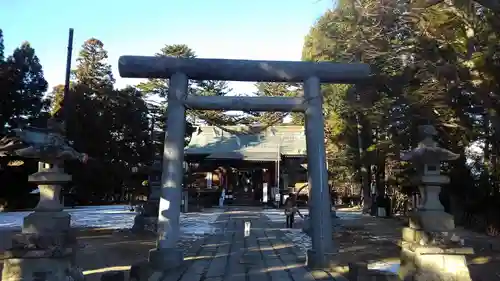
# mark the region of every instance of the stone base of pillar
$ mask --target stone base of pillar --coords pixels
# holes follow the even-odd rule
[[[152,268],[159,270],[169,270],[181,266],[184,260],[184,255],[182,249],[172,248],[167,249],[154,249],[150,250],[149,255],[149,262]]]
[[[312,229],[310,217],[307,215],[305,215],[304,218],[302,225],[302,231],[307,235],[310,237],[312,237]],[[341,226],[340,221],[337,215],[335,210],[333,210],[331,214],[332,226],[334,232],[337,231],[338,231]]]
[[[338,266],[337,257],[337,253],[329,253],[319,254],[313,250],[309,250],[307,251],[306,260],[306,266],[310,268],[310,269],[329,270],[336,269]]]
[[[84,277],[81,269],[77,268],[75,264],[75,254],[77,247],[75,235],[70,230],[70,215],[64,212],[35,212],[24,218],[22,233],[14,235],[11,248],[4,253],[4,266],[2,272],[2,280],[9,281],[25,280],[30,281],[46,280],[55,281],[83,281]]]
[[[132,232],[149,232],[156,233],[157,231],[157,227],[158,217],[156,216],[148,216],[144,214],[138,214],[134,219],[134,224],[132,228]]]
[[[165,273],[169,271],[182,265],[183,261],[183,251],[179,249],[154,249],[149,252],[149,260],[145,261],[132,265],[129,275],[129,281],[160,281],[164,280]]]

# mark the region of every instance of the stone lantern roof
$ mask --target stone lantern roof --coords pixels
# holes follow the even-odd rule
[[[452,152],[444,148],[438,147],[438,143],[432,139],[437,133],[435,129],[432,125],[424,125],[419,127],[420,134],[424,138],[418,145],[418,147],[408,152],[401,155],[401,160],[411,162],[417,164],[435,164],[446,161],[450,161],[458,159],[460,155]]]
[[[435,146],[428,146],[421,143],[418,147],[409,152],[405,153],[401,155],[401,160],[409,162],[420,163],[424,164],[431,163],[439,162],[450,161],[458,159],[460,155],[443,148]]]

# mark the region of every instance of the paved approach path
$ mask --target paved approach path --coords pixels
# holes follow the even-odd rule
[[[194,281],[272,281],[291,280],[295,281],[312,280],[344,280],[323,271],[311,271],[304,266],[305,260],[305,253],[290,242],[279,229],[273,227],[273,223],[264,215],[257,210],[253,211],[248,208],[231,208],[218,218],[216,222],[221,232],[196,242],[189,250],[185,258],[188,262],[178,270],[166,274],[160,279],[165,280]],[[244,237],[244,222],[251,222],[251,231],[248,237]]]

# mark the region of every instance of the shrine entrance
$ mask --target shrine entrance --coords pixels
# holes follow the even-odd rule
[[[196,186],[199,190],[207,186],[211,174],[215,174],[214,185],[218,188],[208,188],[212,193],[221,193],[211,199],[210,203],[219,206],[223,188],[225,192],[225,205],[240,206],[276,206],[282,202],[283,195],[291,192],[298,181],[303,182],[307,181],[306,169],[300,165],[306,161],[306,140],[303,126],[289,125],[277,126],[249,125],[237,125],[220,127],[208,125],[197,126],[196,132],[191,136],[190,141],[184,149],[184,161],[191,163],[194,168],[190,170],[190,174],[196,173],[197,185],[184,186],[185,190]]]
[[[262,61],[213,59],[189,59],[169,57],[123,56],[119,58],[119,71],[122,78],[158,78],[169,79],[169,83],[166,133],[165,137],[158,225],[159,236],[156,250],[150,252],[150,262],[172,267],[179,266],[183,260],[183,252],[176,247],[180,233],[179,223],[183,177],[184,142],[186,107],[196,110],[232,110],[288,112],[303,112],[305,116],[305,128],[308,164],[308,181],[310,189],[309,209],[312,232],[312,249],[307,252],[307,265],[313,268],[329,268],[336,251],[332,238],[331,205],[328,183],[324,142],[324,121],[322,107],[321,83],[337,83],[348,84],[360,82],[368,77],[370,73],[369,66],[364,64],[346,64],[323,62]],[[300,97],[270,97],[204,96],[188,95],[188,80],[214,80],[260,82],[286,82],[303,83],[304,95]]]
[[[227,192],[231,194],[232,199],[229,204],[240,206],[260,206],[264,204],[263,198],[264,194],[264,185],[266,185],[265,193],[269,192],[267,186],[272,186],[270,174],[270,169],[272,169],[274,163],[259,162],[255,163],[246,163],[245,167],[237,167],[233,177],[234,181],[230,184]]]

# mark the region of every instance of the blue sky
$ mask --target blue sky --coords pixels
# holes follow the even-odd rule
[[[68,28],[73,27],[75,31],[73,59],[77,56],[80,47],[85,40],[92,37],[102,40],[109,55],[109,60],[119,87],[140,82],[140,80],[120,78],[116,66],[120,55],[152,55],[166,44],[188,44],[200,57],[213,58],[280,60],[300,60],[304,37],[318,17],[335,4],[332,0],[148,0],[137,1],[117,0],[4,0],[0,5],[0,28],[3,29],[7,55],[24,41],[29,41],[35,49],[43,65],[46,79],[51,87],[64,82]],[[249,83],[231,83],[235,92],[241,93],[253,90]]]

